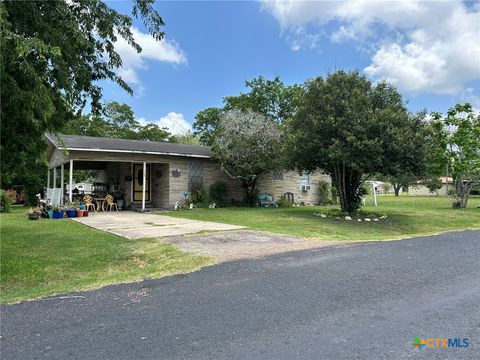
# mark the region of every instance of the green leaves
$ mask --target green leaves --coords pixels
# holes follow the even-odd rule
[[[454,188],[453,201],[454,207],[466,207],[469,195],[471,190],[480,183],[480,115],[474,114],[471,104],[458,104],[447,112],[447,116],[443,119],[440,113],[432,113],[432,118],[433,140],[436,145],[435,149],[436,153],[435,159],[439,166],[448,166],[454,180]]]
[[[310,171],[321,169],[331,174],[337,187],[343,211],[355,212],[359,206],[361,195],[360,189],[362,183],[370,174],[379,173],[386,175],[397,175],[403,173],[419,173],[424,163],[424,126],[422,118],[408,115],[402,97],[392,85],[384,82],[373,85],[357,72],[338,71],[329,75],[326,79],[319,77],[304,84],[303,94],[298,99],[298,108],[293,118],[287,124],[288,139],[285,145],[285,152],[289,154],[292,166]]]
[[[100,115],[102,108],[102,90],[98,81],[110,79],[131,94],[133,89],[117,75],[116,71],[123,63],[113,44],[120,36],[140,53],[141,49],[134,39],[131,30],[132,20],[129,16],[121,14],[100,0],[82,1],[77,0],[69,1],[20,1],[8,0],[0,2],[0,31],[1,99],[2,109],[1,128],[2,186],[15,182],[23,184],[25,175],[44,151],[42,136],[46,132],[59,132],[67,122],[78,116],[89,102],[93,115]],[[163,37],[163,20],[153,7],[153,0],[134,0],[132,4],[133,16],[142,18],[149,32],[158,40]]]

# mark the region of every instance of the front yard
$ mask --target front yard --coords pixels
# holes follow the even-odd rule
[[[166,213],[166,215],[191,219],[212,221],[245,226],[253,229],[322,240],[383,240],[435,234],[441,232],[453,230],[480,229],[480,201],[480,197],[470,197],[468,209],[458,210],[452,209],[448,197],[408,197],[378,196],[378,208],[371,205],[365,207],[365,211],[373,211],[387,214],[388,218],[378,222],[363,222],[339,220],[332,218],[321,218],[313,216],[314,212],[325,212],[328,207],[262,208],[234,208],[185,210]]]
[[[147,278],[156,278],[170,274],[190,272],[213,263],[213,258],[184,253],[173,246],[163,243],[158,239],[129,240],[107,233],[92,229],[70,220],[43,220],[31,221],[26,218],[24,207],[14,206],[11,213],[0,214],[0,271],[0,302],[5,303],[80,290],[94,289],[109,284],[137,281]],[[365,210],[388,214],[388,219],[376,222],[361,222],[315,217],[312,213],[325,211],[327,207],[304,207],[267,209],[245,208],[199,209],[162,213],[166,215],[246,226],[252,229],[322,240],[385,240],[432,234],[452,230],[480,229],[480,198],[471,198],[467,210],[452,210],[448,198],[436,197],[399,197],[379,196],[379,207],[367,206]]]
[[[107,284],[136,281],[151,277],[159,277],[170,274],[190,272],[209,264],[213,263],[213,259],[181,252],[173,246],[161,243],[158,239],[142,239],[133,241],[89,228],[83,225],[70,220],[28,220],[25,215],[26,208],[15,206],[10,213],[0,215],[0,264],[1,268],[0,285],[0,302],[5,303],[60,293],[97,288]]]

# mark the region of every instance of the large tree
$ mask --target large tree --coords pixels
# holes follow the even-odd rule
[[[254,206],[257,200],[258,194],[257,183],[259,176],[270,170],[277,168],[278,164],[282,134],[280,127],[273,119],[249,110],[243,111],[234,110],[224,113],[220,118],[219,130],[212,147],[216,159],[220,162],[223,170],[240,184],[244,192],[245,203],[250,206]]]
[[[173,138],[166,128],[161,128],[156,124],[151,123],[143,125],[138,122],[132,109],[129,105],[111,101],[103,106],[102,115],[93,115],[76,117],[70,120],[61,130],[63,134],[91,136],[128,139],[152,141],[172,141]]]
[[[245,86],[250,90],[237,96],[228,96],[223,99],[223,108],[217,108],[213,107],[205,109],[197,113],[193,127],[196,135],[198,135],[203,145],[212,145],[216,136],[221,114],[226,111],[236,110],[245,111],[249,110],[263,115],[273,119],[280,124],[292,116],[295,110],[295,100],[301,92],[301,87],[297,85],[288,86],[283,83],[278,76],[271,80],[270,81],[261,76],[245,82]]]
[[[434,130],[434,140],[439,150],[437,158],[437,162],[440,166],[448,168],[454,180],[452,198],[453,208],[466,208],[470,193],[474,188],[480,184],[480,115],[475,115],[471,105],[467,104],[458,104],[449,110],[446,117],[442,119],[442,115],[437,112],[432,114],[432,123]]]
[[[297,112],[288,125],[288,138],[286,149],[294,166],[307,171],[324,170],[331,175],[338,191],[342,212],[355,213],[361,205],[362,185],[369,176],[377,173],[388,175],[399,165],[399,169],[414,170],[416,162],[421,162],[422,152],[401,153],[401,163],[397,157],[405,139],[404,133],[412,135],[423,131],[421,123],[408,116],[405,105],[401,96],[394,87],[384,82],[374,85],[358,72],[349,72],[339,71],[329,75],[326,79],[319,77],[304,84],[304,92],[299,100]]]
[[[21,1],[7,0],[0,3],[1,35],[0,39],[1,87],[1,162],[2,186],[18,181],[30,170],[43,151],[42,134],[59,131],[69,119],[79,114],[88,102],[93,113],[98,114],[101,109],[102,90],[99,81],[106,79],[112,80],[131,94],[131,88],[118,75],[116,70],[123,65],[114,45],[118,38],[124,38],[137,52],[142,51],[131,34],[132,17],[118,13],[100,0],[82,1]],[[132,15],[143,19],[146,28],[155,39],[160,40],[163,36],[163,20],[153,7],[154,0],[133,0],[132,5]]]

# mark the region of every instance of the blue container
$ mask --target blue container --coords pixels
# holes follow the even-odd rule
[[[71,209],[66,211],[68,218],[71,218],[76,217],[76,209]]]
[[[63,219],[64,215],[64,210],[53,210],[53,219]]]
[[[79,209],[84,210],[85,210],[86,207],[85,204],[84,205],[83,203],[79,205]]]

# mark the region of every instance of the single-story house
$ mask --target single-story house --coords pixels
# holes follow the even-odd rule
[[[417,183],[409,186],[408,193],[412,196],[429,196],[444,195],[448,195],[449,190],[453,189],[453,177],[438,177],[442,185],[440,189],[433,193],[424,185],[422,181],[417,181]]]
[[[176,202],[184,200],[191,183],[202,182],[206,191],[215,181],[224,180],[229,186],[228,199],[241,200],[243,193],[238,183],[223,172],[218,162],[213,159],[211,148],[207,146],[179,144],[173,143],[67,135],[57,135],[45,134],[45,140],[48,146],[48,164],[47,197],[55,203],[62,203],[72,200],[72,192],[64,190],[74,188],[72,174],[74,170],[92,170],[103,171],[104,177],[103,181],[107,183],[109,189],[123,190],[125,207],[144,210],[148,208],[173,208]],[[310,174],[301,174],[296,171],[280,169],[261,176],[258,184],[261,192],[273,195],[275,199],[286,193],[292,193],[295,202],[318,203],[319,199],[318,182],[323,181],[331,182],[331,177],[321,172]],[[65,171],[69,171],[68,179],[65,179]],[[56,180],[60,176],[60,185]]]

